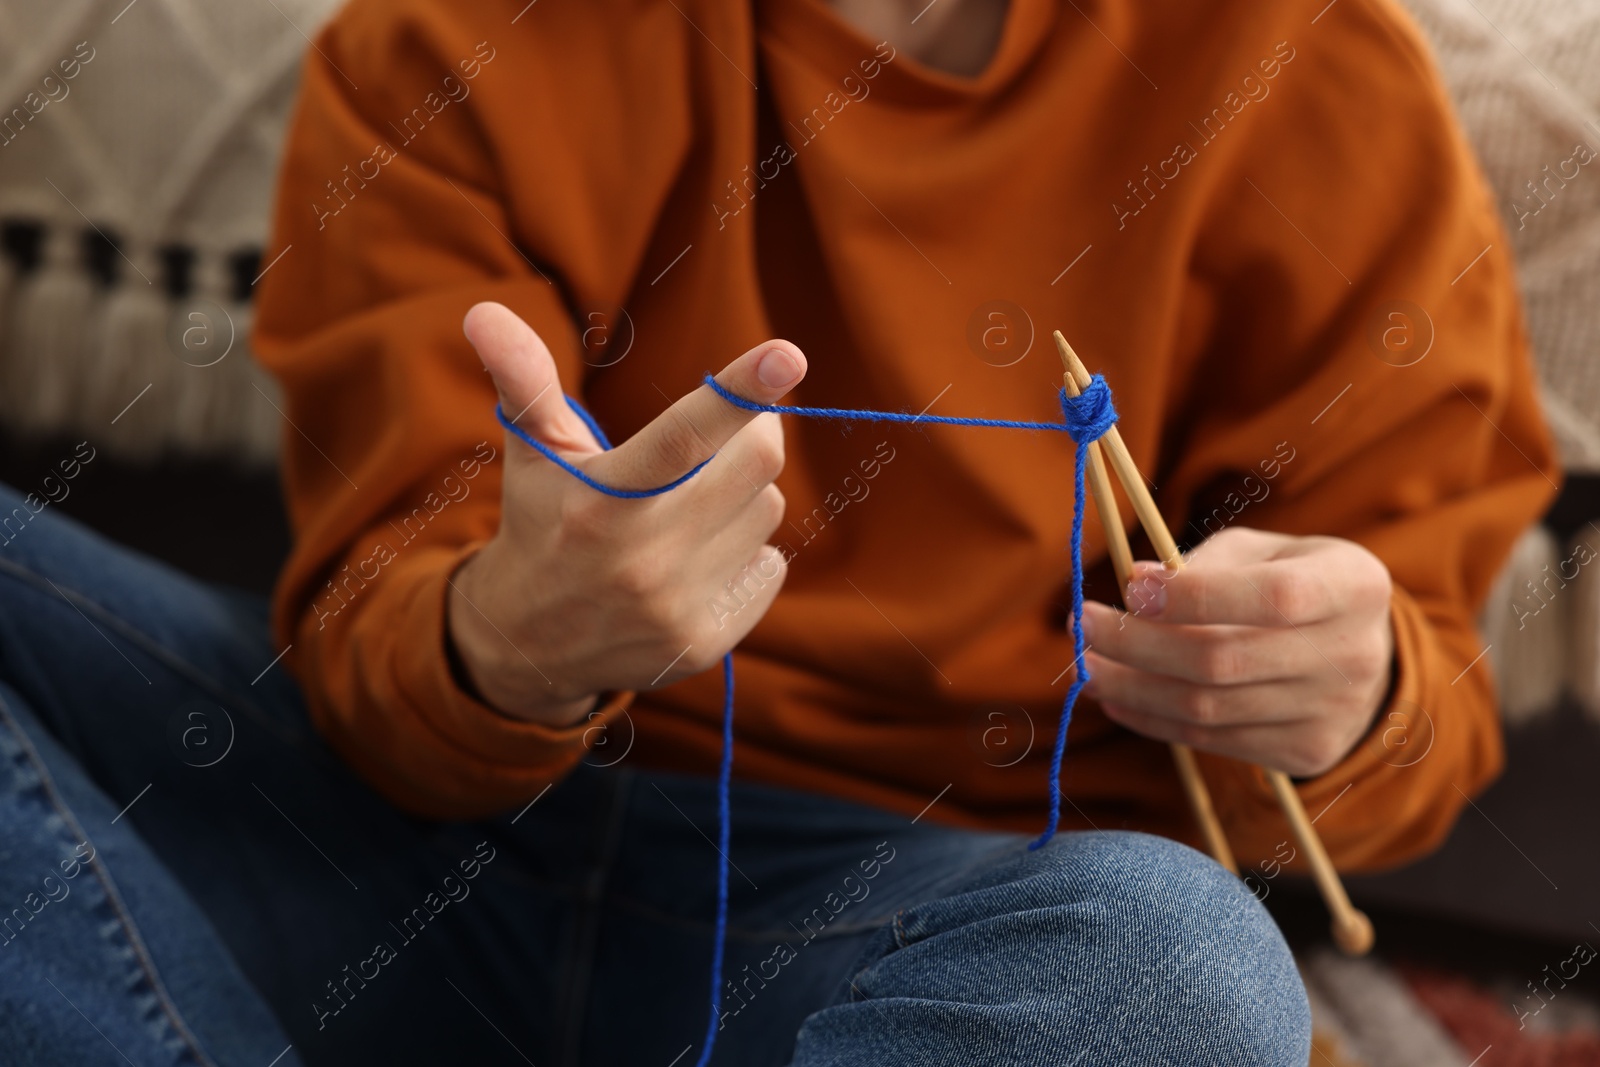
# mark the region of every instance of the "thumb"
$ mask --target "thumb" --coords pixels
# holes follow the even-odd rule
[[[594,435],[568,404],[553,356],[539,335],[515,313],[499,303],[485,302],[473,306],[465,316],[462,329],[493,379],[502,412],[531,437],[562,452],[595,453],[603,451]]]

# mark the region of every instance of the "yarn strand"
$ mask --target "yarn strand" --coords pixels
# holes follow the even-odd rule
[[[723,717],[723,745],[717,786],[719,817],[719,849],[721,860],[718,870],[717,904],[711,972],[711,990],[710,1015],[702,1052],[695,1067],[709,1067],[719,1026],[729,889],[731,814],[731,773],[733,754],[734,670],[731,650],[723,658],[724,694]]]
[[[1053,749],[1047,786],[1049,806],[1045,830],[1028,847],[1032,850],[1046,845],[1058,830],[1062,795],[1060,781],[1069,726],[1076,701],[1090,676],[1084,664],[1082,539],[1088,445],[1103,436],[1118,420],[1106,380],[1097,373],[1078,397],[1070,397],[1063,388],[1058,394],[1062,417],[1058,422],[942,416],[862,409],[762,404],[732,393],[707,373],[703,381],[725,401],[745,411],[838,421],[941,425],[1066,433],[1075,443],[1071,540],[1072,627],[1075,676],[1065,697]],[[717,782],[719,862],[711,976],[710,1018],[697,1067],[709,1067],[719,1029],[729,890],[734,700],[734,668],[732,651],[723,656],[724,695],[722,721],[722,754]],[[641,499],[665,494],[689,481],[707,465],[709,458],[675,480],[654,488],[633,490],[607,486],[523,430],[496,405],[495,418],[508,431],[584,485],[616,499]],[[593,416],[570,395],[565,401],[592,432],[602,449],[611,450],[611,443]]]
[[[1029,850],[1037,850],[1049,842],[1058,829],[1062,796],[1060,781],[1068,730],[1077,698],[1090,677],[1083,659],[1086,650],[1082,624],[1083,605],[1081,540],[1085,497],[1085,474],[1090,441],[1075,439],[1074,509],[1070,547],[1072,560],[1072,629],[1074,645],[1074,678],[1065,697],[1052,754],[1048,789],[1049,807],[1046,827],[1039,838],[1029,844]]]

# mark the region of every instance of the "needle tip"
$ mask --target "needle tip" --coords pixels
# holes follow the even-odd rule
[[[1090,380],[1090,376],[1086,368],[1060,331],[1056,330],[1052,333],[1065,373],[1076,382],[1080,389],[1086,387]]]

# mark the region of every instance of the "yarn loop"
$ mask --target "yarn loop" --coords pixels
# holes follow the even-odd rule
[[[1118,417],[1109,389],[1102,375],[1092,375],[1090,386],[1077,397],[1070,397],[1063,388],[1058,394],[1063,415],[1063,428],[1076,444],[1084,446],[1101,438],[1116,424]]]
[[[1048,785],[1049,811],[1045,830],[1028,848],[1039,849],[1053,837],[1059,824],[1061,797],[1060,780],[1067,734],[1076,700],[1090,676],[1084,667],[1082,533],[1088,446],[1113,428],[1118,418],[1106,380],[1097,373],[1077,398],[1060,389],[1061,421],[1029,421],[929,415],[859,409],[762,404],[732,393],[707,373],[703,382],[730,404],[747,411],[842,421],[937,425],[1065,432],[1075,443],[1074,504],[1070,547],[1072,566],[1072,626],[1076,672],[1065,698],[1052,755]],[[723,657],[724,695],[722,722],[723,748],[717,785],[719,816],[719,867],[711,981],[710,1019],[697,1067],[709,1065],[719,1027],[728,903],[734,696],[734,670],[731,650]],[[633,491],[605,485],[522,429],[497,404],[495,414],[502,427],[589,488],[619,499],[640,499],[661,495],[683,485],[707,465],[709,458],[675,480],[654,488]],[[613,447],[595,419],[579,402],[568,395],[565,401],[593,433],[603,450]]]

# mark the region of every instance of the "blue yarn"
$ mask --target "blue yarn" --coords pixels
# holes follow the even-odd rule
[[[634,490],[615,488],[601,483],[562,457],[547,445],[535,439],[505,415],[502,407],[496,404],[495,415],[501,425],[561,469],[589,487],[609,496],[625,499],[641,499],[663,494],[685,483],[705,467],[709,460],[703,461],[681,477],[669,483],[652,489]],[[595,435],[597,442],[607,451],[612,447],[608,439],[590,413],[569,395],[566,402]]]
[[[1098,392],[1092,400],[1088,391],[1078,399],[1068,398],[1062,389],[1062,404],[1065,420],[1061,422],[1025,421],[943,416],[869,410],[759,404],[729,391],[708,373],[702,381],[726,401],[744,410],[761,413],[771,412],[802,417],[868,422],[913,423],[1028,430],[1073,432],[1079,426],[1089,427],[1098,416],[1078,406],[1085,402],[1090,408],[1099,403]],[[1096,376],[1105,395],[1105,402],[1109,411],[1109,389],[1105,388],[1103,378]],[[1111,410],[1111,420],[1115,421],[1115,412]]]
[[[1057,832],[1062,797],[1060,779],[1067,735],[1075,702],[1090,676],[1082,663],[1086,648],[1082,627],[1083,597],[1082,532],[1089,444],[1104,435],[1118,421],[1109,388],[1101,375],[1093,375],[1089,386],[1076,398],[1060,390],[1061,421],[1030,421],[919,415],[902,412],[763,404],[733,394],[707,373],[703,381],[724,400],[746,411],[835,420],[940,425],[1064,432],[1075,442],[1074,507],[1070,547],[1072,566],[1072,625],[1076,671],[1064,701],[1052,756],[1048,786],[1049,812],[1045,830],[1028,848],[1042,848]],[[719,1026],[729,889],[731,802],[731,773],[733,752],[734,672],[731,650],[724,657],[723,748],[717,785],[719,820],[719,865],[711,983],[710,1019],[697,1067],[707,1067],[711,1059]],[[684,484],[706,466],[707,459],[679,478],[653,489],[635,490],[621,489],[602,484],[524,431],[497,405],[494,413],[502,426],[536,451],[587,486],[606,495],[625,500],[658,496]],[[603,450],[613,447],[593,416],[570,395],[566,402],[592,432]]]
[[[709,1021],[703,1048],[696,1067],[707,1067],[711,1058],[719,1025],[722,981],[729,891],[729,859],[731,812],[731,773],[733,754],[734,671],[731,650],[723,658],[724,693],[723,714],[723,747],[718,778],[719,848],[721,859],[718,870],[717,906],[711,976],[711,997]]]
[[[585,424],[602,448],[609,451],[613,448],[609,439],[595,418],[587,410],[583,405],[570,396],[565,397],[568,407],[573,410]],[[505,424],[504,416],[497,410],[503,425]],[[523,436],[523,440],[527,440],[527,436]]]

